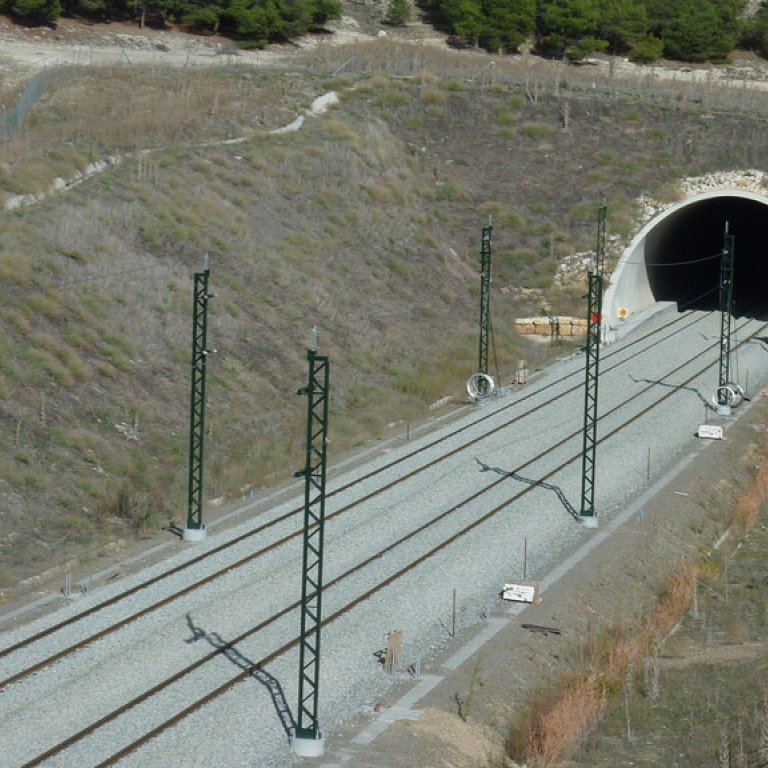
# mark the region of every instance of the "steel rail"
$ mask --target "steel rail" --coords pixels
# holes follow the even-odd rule
[[[0,690],[29,676],[106,636],[190,593],[235,569],[243,566],[298,537],[302,532],[297,530],[258,550],[218,570],[92,634],[0,681]],[[287,520],[301,511],[301,507],[297,507],[186,562],[168,570],[71,617],[14,644],[0,651],[0,658],[48,636],[128,597],[244,540]],[[543,402],[484,433],[480,436],[442,454],[438,457],[356,499],[326,517],[330,520],[467,449],[491,435],[534,414],[551,404],[552,400]],[[348,489],[467,430],[526,399],[581,373],[577,371],[563,376],[536,392],[524,396],[505,406],[439,438],[329,493],[329,497]],[[697,317],[691,322],[686,324],[641,350],[646,352],[700,321],[702,317]],[[611,354],[615,355],[669,327],[663,326]],[[580,382],[558,394],[559,399],[581,387]],[[619,362],[605,369],[605,374],[624,363]]]
[[[300,602],[296,601],[224,645],[207,654],[193,664],[154,686],[25,764],[20,768],[32,768],[84,738],[219,655],[231,649],[239,642],[260,631],[297,608]],[[476,528],[581,457],[581,452],[575,454],[514,495],[470,523],[365,592],[322,621],[322,626],[329,624]],[[576,430],[511,471],[501,476],[486,486],[357,564],[327,583],[326,588],[332,587],[435,524],[558,448],[579,434],[581,430]],[[253,665],[147,733],[99,765],[99,767],[113,764],[157,735],[246,678],[298,644],[298,637],[288,642]],[[685,380],[599,439],[598,445],[606,441],[671,397],[715,364],[714,362],[700,368]],[[653,382],[602,415],[601,420],[615,413],[657,385]],[[696,360],[701,354],[697,353],[664,376],[673,375]],[[768,327],[767,322],[737,345],[742,346]]]
[[[378,580],[375,586],[360,595],[321,621],[321,627],[327,626],[429,559],[531,491],[539,485],[582,457],[580,451],[539,478],[537,484],[529,485],[510,498],[499,504],[425,553],[382,580]],[[296,646],[301,638],[295,637],[196,701],[98,764],[95,768],[106,768],[113,765],[192,713],[264,668],[270,663]],[[677,388],[671,390],[626,421],[596,441],[598,445],[606,441],[671,397],[716,363],[712,363],[699,370],[681,383]],[[768,327],[768,323],[738,345],[744,344],[761,331]],[[493,483],[488,488],[497,485],[510,477],[510,472]],[[21,768],[31,768],[34,762]],[[644,392],[656,385],[650,384]],[[691,364],[689,359],[684,365]]]

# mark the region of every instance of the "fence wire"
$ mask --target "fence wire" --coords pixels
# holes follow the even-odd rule
[[[471,52],[385,39],[337,45],[321,44],[287,59],[270,60],[270,56],[260,56],[258,51],[242,54],[234,46],[201,52],[191,42],[185,62],[173,64],[164,60],[162,51],[152,48],[150,61],[145,50],[139,64],[133,57],[140,51],[103,51],[73,47],[71,59],[58,61],[32,78],[13,108],[0,107],[0,141],[8,141],[18,133],[31,108],[38,102],[52,78],[60,74],[74,75],[90,65],[148,67],[153,71],[169,68],[292,71],[333,76],[372,76],[380,74],[398,78],[423,78],[427,72],[445,81],[470,82],[483,88],[510,87],[521,90],[535,104],[540,98],[551,96],[567,99],[569,95],[588,94],[598,100],[603,96],[638,97],[681,108],[695,104],[706,110],[768,117],[768,84],[760,71],[729,68],[724,73],[727,77],[717,77],[714,69],[638,67],[630,69],[620,62],[612,62],[609,67],[577,66],[546,61],[530,54],[492,58]]]
[[[21,127],[29,111],[42,96],[45,86],[52,74],[50,70],[44,70],[33,77],[27,84],[16,104],[10,110],[3,105],[0,111],[0,141],[7,141],[14,137]]]

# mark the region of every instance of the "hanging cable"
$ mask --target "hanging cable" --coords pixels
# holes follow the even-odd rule
[[[662,267],[685,266],[713,260],[721,257],[722,253],[720,252],[711,256],[702,258],[676,262],[648,262],[644,260],[640,261],[626,260],[623,264],[629,264],[656,267]]]
[[[688,300],[683,304],[678,303],[678,310],[681,311],[690,306],[704,297],[719,290],[720,287],[719,284],[699,295]]]

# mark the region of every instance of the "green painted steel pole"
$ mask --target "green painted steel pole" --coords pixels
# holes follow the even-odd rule
[[[328,419],[329,358],[317,354],[316,328],[313,329],[311,345],[307,352],[308,368],[308,385],[297,392],[307,396],[307,415],[305,467],[294,475],[305,477],[304,508],[304,530],[303,545],[298,711],[297,725],[294,740],[294,750],[301,755],[317,755],[308,750],[307,742],[322,742],[319,726],[318,715],[323,578],[323,565]]]
[[[599,209],[598,218],[596,260],[596,272],[589,272],[588,277],[587,337],[586,343],[584,427],[583,433],[582,476],[580,519],[589,527],[597,527],[597,518],[594,505],[596,466],[597,420],[600,345],[602,330],[602,307],[604,262],[605,258],[606,216],[607,209],[604,203]]]
[[[719,374],[717,396],[718,405],[724,406],[729,404],[728,392],[725,385],[730,381],[731,320],[732,316],[733,282],[735,243],[734,236],[729,233],[729,226],[726,221],[721,261],[719,304],[721,316],[720,350],[719,361]]]
[[[186,525],[183,534],[183,538],[190,541],[199,540],[205,537],[205,528],[202,511],[203,496],[205,396],[207,344],[207,312],[209,296],[208,288],[209,278],[208,259],[206,253],[204,270],[194,274],[194,294],[191,373],[190,420],[188,498],[188,505]]]
[[[479,333],[478,373],[488,374],[489,341],[490,337],[490,296],[491,274],[492,224],[489,216],[489,225],[482,230],[481,251],[481,267]],[[484,389],[487,385],[487,381],[481,380],[478,387]]]
[[[602,276],[590,272],[588,276],[589,283],[587,325],[585,398],[582,463],[582,487],[580,515],[584,522],[592,525],[596,523],[594,504],[596,456],[596,438],[600,340],[602,317],[601,297],[602,293]]]

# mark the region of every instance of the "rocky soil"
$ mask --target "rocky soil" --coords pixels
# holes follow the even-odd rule
[[[320,44],[338,44],[384,36],[437,45],[445,45],[445,37],[418,19],[401,28],[384,25],[382,19],[386,9],[381,2],[365,3],[347,3],[342,18],[329,23],[325,32],[307,36],[293,44],[271,45],[263,51],[241,51],[231,39],[218,35],[194,35],[172,27],[162,30],[146,28],[141,30],[135,23],[121,22],[96,25],[61,17],[55,28],[18,26],[0,15],[0,92],[12,90],[42,68],[71,64],[161,64],[183,66],[202,66],[221,63],[222,59],[237,57],[238,64],[264,66],[282,63],[293,54]]]

